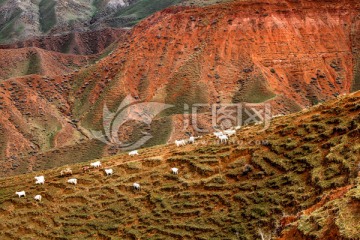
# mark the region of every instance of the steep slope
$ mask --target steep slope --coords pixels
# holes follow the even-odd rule
[[[232,0],[138,0],[128,1],[128,6],[124,5],[116,9],[111,8],[112,4],[116,3],[116,1],[104,1],[100,0],[93,3],[98,9],[95,13],[90,22],[90,29],[99,28],[108,26],[115,27],[131,27],[135,25],[142,20],[155,13],[168,7],[176,5],[181,6],[205,6],[225,2],[234,1]]]
[[[90,31],[66,33],[67,34],[39,37],[33,38],[9,44],[0,45],[0,49],[10,49],[30,47],[35,47],[47,50],[52,51],[70,54],[86,55],[97,54],[103,51],[113,43],[118,41],[123,42],[127,35],[128,31],[123,29],[105,28],[105,29]]]
[[[156,117],[151,126],[130,123],[119,130],[121,141],[133,141],[146,131],[154,136],[144,147],[157,145],[183,138],[189,134],[202,134],[192,126],[184,127],[184,103],[191,107],[198,103],[222,105],[245,102],[271,104],[271,115],[291,113],[349,92],[356,85],[357,73],[356,66],[359,25],[359,3],[353,0],[333,1],[258,1],[239,1],[203,7],[174,7],[155,14],[135,26],[128,37],[108,56],[94,65],[84,68],[77,73],[54,77],[55,87],[44,81],[41,88],[37,89],[39,95],[47,95],[49,87],[61,101],[55,106],[58,111],[65,111],[65,118],[75,126],[85,138],[92,138],[90,130],[103,131],[103,109],[106,104],[110,111],[115,111],[128,94],[140,101],[154,101],[174,105],[174,107]],[[38,153],[29,157],[30,152],[10,147],[6,139],[2,137],[4,152],[2,156],[5,162],[12,156],[22,156],[21,160],[34,166],[33,162],[42,162],[35,169],[42,169],[76,161],[81,161],[117,153],[119,148],[108,146],[94,140],[75,146],[53,149],[38,147]],[[201,113],[198,126],[203,130],[213,131],[211,111],[206,107]],[[1,93],[6,98],[12,94],[6,86]],[[17,168],[4,174],[12,174],[27,171]],[[22,126],[26,128],[28,121],[26,116],[20,116],[24,119]],[[18,140],[14,137],[13,142],[23,142],[30,149],[26,141]],[[23,78],[20,82],[31,82],[32,78]],[[76,160],[70,157],[76,153]],[[8,124],[4,119],[3,128]],[[50,101],[49,106],[55,105]]]
[[[33,74],[52,76],[62,75],[63,74],[72,72],[84,66],[93,62],[98,58],[95,55],[91,56],[84,56],[65,54],[61,54],[36,48],[24,48],[20,49],[0,49],[0,82],[5,79]]]
[[[355,57],[355,61],[354,66],[355,64],[354,71],[354,79],[352,89],[354,91],[360,90],[360,22],[359,24],[360,17],[358,16],[353,20],[354,22],[353,26],[352,24],[351,33],[351,40],[353,47],[353,53]]]
[[[140,21],[145,18],[153,14],[158,11],[162,10],[168,7],[176,4],[181,2],[181,0],[139,0],[135,1],[132,1],[132,3],[125,7],[113,12],[112,14],[105,14],[101,11],[93,17],[91,22],[92,24],[92,28],[101,26],[102,25],[114,27],[129,27],[133,26]]]
[[[127,27],[132,26],[152,14],[165,8],[176,4],[197,5],[205,5],[229,1],[227,0],[204,0],[160,0],[122,0],[118,1],[114,0],[66,0],[62,1],[54,0],[24,0],[20,1],[14,0],[0,0],[0,44],[10,43],[40,36],[54,36],[54,34],[63,34],[67,32],[71,32],[75,34],[89,30],[102,31],[110,27]]]
[[[105,177],[103,169],[93,169],[88,173],[82,173],[82,166],[89,165],[84,163],[70,166],[73,170],[73,177],[78,178],[78,185],[74,186],[66,183],[68,177],[60,177],[60,168],[0,180],[0,239],[32,238],[43,239],[67,239],[75,237],[84,239],[260,239],[260,235],[277,237],[283,229],[283,216],[296,215],[303,210],[317,216],[300,218],[300,230],[306,233],[310,230],[321,231],[322,235],[312,234],[311,239],[353,239],[360,235],[359,228],[355,224],[358,218],[359,192],[358,182],[360,146],[360,92],[340,98],[299,113],[273,119],[270,128],[260,133],[262,127],[258,125],[244,128],[238,131],[228,144],[221,144],[211,135],[198,139],[196,144],[178,148],[171,144],[141,150],[139,156],[133,157],[123,154],[101,160],[104,168],[113,168],[114,175]],[[45,175],[46,185],[34,185],[35,175]],[[331,228],[334,221],[340,229],[337,233],[319,230]],[[32,197],[40,193],[43,197],[42,203],[36,203]],[[15,191],[26,191],[26,198],[17,198]],[[179,175],[170,174],[170,167],[179,167]],[[141,184],[141,191],[133,190],[132,185],[135,181]],[[323,198],[332,200],[325,206]],[[344,214],[351,219],[344,219]],[[333,212],[329,207],[335,207]]]
[[[105,103],[114,110],[123,98],[129,93],[140,100],[164,102],[177,105],[170,114],[183,114],[183,104],[205,103],[220,104],[247,102],[257,103],[268,102],[272,104],[274,113],[286,113],[293,112],[350,91],[354,81],[354,59],[352,39],[353,31],[358,24],[359,3],[351,0],[339,1],[304,1],[291,1],[238,1],[234,3],[216,5],[202,8],[196,7],[191,8],[183,7],[171,8],[158,13],[142,22],[133,29],[131,39],[119,47],[113,54],[96,65],[72,77],[73,114],[85,128],[101,128],[102,110]],[[80,93],[85,92],[81,98],[74,98]]]
[[[0,82],[0,132],[1,146],[0,150],[1,162],[1,175],[7,175],[13,171],[22,172],[32,171],[31,161],[23,162],[20,159],[25,156],[32,156],[39,152],[44,151],[63,146],[75,144],[85,138],[80,130],[73,123],[68,115],[69,107],[61,93],[69,90],[59,85],[53,78],[34,75],[30,75],[25,78],[11,79]],[[48,163],[44,163],[45,167]]]
[[[298,220],[290,225],[284,230],[280,239],[285,240],[290,238],[295,240],[310,239],[358,239],[360,232],[359,223],[360,185],[359,183],[360,177],[359,175],[354,186],[348,186],[337,189],[324,195],[319,203],[307,210],[300,216],[293,217]]]
[[[89,30],[90,22],[96,11],[106,10],[109,14],[127,6],[134,1],[130,0],[113,1],[103,0],[98,1],[78,0],[68,0],[64,1],[52,0],[38,0],[34,1],[28,0],[19,1],[15,0],[2,0],[0,3],[0,43],[7,43],[19,40],[23,40],[30,37],[39,36],[46,34],[62,34],[71,31],[80,31]]]

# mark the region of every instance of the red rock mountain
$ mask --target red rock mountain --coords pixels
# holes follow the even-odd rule
[[[101,130],[104,103],[113,111],[128,94],[142,101],[157,101],[177,105],[172,110],[155,120],[152,132],[154,137],[150,145],[172,141],[194,130],[190,129],[182,130],[182,122],[183,104],[206,103],[216,103],[220,104],[244,102],[260,103],[265,101],[272,104],[273,114],[294,112],[359,88],[359,41],[360,29],[359,18],[360,2],[352,0],[332,1],[297,0],[269,1],[259,0],[257,1],[240,1],[204,7],[173,7],[157,13],[141,22],[132,30],[128,39],[107,57],[96,64],[71,75],[59,76],[47,81],[33,76],[7,82],[0,92],[0,97],[4,98],[2,110],[9,115],[20,119],[10,131],[6,120],[2,118],[1,123],[5,137],[14,130],[14,136],[20,136],[25,139],[30,139],[21,129],[29,124],[33,116],[24,114],[31,111],[14,111],[11,106],[20,101],[20,93],[9,90],[12,84],[21,85],[29,94],[26,102],[18,103],[24,108],[37,106],[30,103],[30,99],[41,99],[47,115],[56,117],[46,123],[53,133],[43,132],[47,137],[45,143],[39,144],[38,134],[33,132],[32,142],[36,151],[30,159],[27,150],[32,146],[29,142],[1,137],[3,141],[1,153],[7,159],[20,158],[25,162],[30,162],[28,170],[35,166],[39,169],[55,164],[86,160],[109,154],[108,147],[89,139],[76,147],[58,148],[72,145],[76,141],[90,137],[89,129]],[[203,128],[210,128],[208,114],[204,114],[200,122]],[[129,127],[123,135],[133,137],[138,134],[136,129]],[[74,152],[79,153],[81,146],[85,146],[82,153],[71,159],[66,159]],[[96,153],[85,153],[90,147],[89,142]],[[74,133],[73,135],[64,137],[64,133]],[[15,166],[12,171],[22,172]],[[52,147],[45,147],[50,140]]]
[[[242,2],[199,8],[172,8],[156,14],[140,24],[133,30],[132,37],[108,58],[95,65],[92,71],[100,75],[102,79],[108,78],[113,80],[107,96],[129,93],[144,100],[162,100],[170,103],[202,101],[223,103],[243,101],[252,102],[261,102],[271,99],[284,112],[293,111],[350,91],[354,81],[355,51],[353,38],[359,34],[357,19],[359,12],[359,3],[352,1],[256,1]],[[96,84],[86,90],[92,95],[90,100],[95,103],[98,94]],[[84,81],[95,80],[90,74]]]
[[[91,31],[79,32],[74,32],[58,35],[54,35],[38,37],[25,40],[9,44],[0,45],[0,49],[10,49],[32,47],[40,48],[46,50],[70,54],[87,55],[97,54],[103,51],[113,43],[117,41],[124,41],[124,39],[128,30],[122,29],[108,28],[103,29]]]
[[[86,91],[82,98],[74,98],[73,106],[79,106],[73,115],[87,128],[97,126],[101,128],[102,110],[105,103],[114,109],[128,93],[142,100],[163,102],[178,105],[172,113],[183,113],[183,103],[214,103],[223,104],[235,102],[250,102],[257,103],[266,101],[272,104],[273,113],[289,113],[331,98],[339,94],[348,93],[355,84],[356,44],[353,39],[360,31],[358,27],[359,4],[352,1],[331,2],[327,1],[237,1],[237,2],[206,7],[180,8],[171,8],[158,13],[142,22],[133,30],[130,40],[122,45],[113,54],[96,65],[71,78],[81,88],[75,89],[73,95]],[[183,137],[183,133],[173,128],[173,137]],[[173,127],[179,127],[178,119],[173,117],[171,121]]]
[[[33,74],[39,74],[49,76],[54,76],[72,72],[84,66],[93,62],[98,59],[96,55],[88,56],[83,56],[71,54],[63,54],[55,52],[43,50],[38,48],[30,47],[31,48],[9,49],[0,49],[0,81],[15,77],[23,76]]]

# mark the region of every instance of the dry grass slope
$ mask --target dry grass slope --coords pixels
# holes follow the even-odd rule
[[[75,186],[66,183],[67,178],[60,176],[60,168],[2,179],[0,181],[0,239],[7,239],[96,239],[259,239],[259,230],[276,237],[285,227],[279,223],[285,214],[296,214],[313,206],[321,200],[323,195],[328,194],[335,189],[355,184],[358,172],[360,149],[360,92],[330,102],[299,113],[274,119],[269,129],[259,134],[260,126],[253,126],[242,129],[231,140],[238,140],[225,145],[217,144],[214,136],[205,136],[196,144],[180,148],[171,145],[154,147],[141,150],[140,155],[132,158],[125,154],[102,159],[103,167],[112,167],[115,175],[106,177],[102,169],[92,170],[88,173],[82,173],[81,168],[89,163],[71,165],[79,184]],[[360,235],[359,228],[352,228],[356,218],[350,221],[344,220],[340,216],[349,212],[353,206],[359,206],[359,190],[351,190],[346,196],[347,201],[337,203],[342,209],[339,214],[334,213],[336,223],[340,229],[334,236],[343,239],[353,239],[354,234]],[[34,176],[44,174],[47,182],[42,186],[34,186]],[[25,190],[27,194],[26,198],[17,198],[15,191]],[[131,185],[138,181],[142,187],[141,191],[134,191]],[[32,197],[40,193],[43,197],[42,203],[36,203]],[[304,225],[308,219],[301,219],[302,232],[312,231]],[[179,167],[179,175],[171,175],[170,167]],[[328,223],[323,221],[320,227],[324,227]],[[326,207],[318,211],[327,212]],[[260,145],[252,144],[261,141]]]

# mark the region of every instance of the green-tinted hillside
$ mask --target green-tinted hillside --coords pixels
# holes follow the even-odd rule
[[[219,144],[214,136],[205,136],[197,141],[198,144],[178,148],[173,145],[161,146],[141,150],[139,156],[132,158],[124,154],[101,160],[104,168],[113,168],[114,176],[105,177],[103,169],[92,170],[88,173],[82,173],[81,168],[88,163],[72,165],[73,177],[78,178],[78,185],[74,186],[66,182],[69,177],[60,177],[60,168],[0,180],[0,239],[75,239],[260,239],[260,235],[277,237],[287,225],[281,224],[284,216],[296,215],[305,209],[305,215],[299,219],[299,230],[307,234],[312,231],[311,239],[352,239],[360,234],[356,221],[354,212],[358,211],[358,190],[352,190],[345,194],[344,201],[337,200],[326,205],[312,213],[308,210],[322,203],[323,196],[331,194],[341,188],[348,189],[357,182],[360,148],[360,92],[353,94],[299,113],[274,119],[269,129],[260,133],[261,125],[248,127],[238,131],[229,144]],[[34,185],[34,176],[44,174],[46,179],[45,185]],[[332,226],[327,224],[335,224],[338,228],[331,232],[322,232],[322,238],[315,236],[323,228]],[[15,191],[25,190],[27,194],[26,198],[17,198]],[[131,185],[135,182],[141,183],[142,191],[134,191]],[[37,193],[43,196],[42,203],[36,203],[33,198]],[[170,174],[170,167],[179,167],[179,175]],[[327,206],[339,212],[330,212]],[[352,218],[348,220],[343,218],[344,214]]]

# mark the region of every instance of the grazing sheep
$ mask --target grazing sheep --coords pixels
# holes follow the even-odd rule
[[[194,144],[195,142],[195,137],[191,136],[188,141],[189,143]]]
[[[16,193],[19,197],[19,198],[23,196],[26,197],[25,191],[19,191],[21,192],[16,192]]]
[[[226,135],[221,135],[220,137],[219,135],[220,142],[223,143],[224,142],[225,144],[228,140],[228,136]]]
[[[134,150],[130,152],[129,151],[129,156],[132,156],[139,155],[138,150]]]
[[[276,114],[278,115],[274,115],[270,118],[274,119],[285,115],[283,114]]]
[[[114,174],[113,173],[113,169],[105,169],[105,172],[107,176],[110,175]]]
[[[171,168],[172,173],[177,175],[178,174],[178,170],[180,169],[177,168]]]
[[[36,181],[35,184],[44,184],[45,180],[44,176],[37,176],[35,177]]]
[[[41,202],[42,198],[42,196],[40,195],[36,195],[34,198],[35,200]]]
[[[90,166],[94,168],[97,168],[101,166],[101,162],[99,161],[95,161],[97,162],[90,163]]]
[[[223,132],[214,132],[213,134],[217,137],[219,137],[223,135]]]
[[[61,171],[61,176],[68,175],[72,175],[72,171],[71,168],[67,168]]]
[[[77,179],[73,178],[74,179],[70,179],[67,181],[68,183],[76,185],[77,183]]]
[[[136,183],[134,183],[133,186],[134,189],[137,190],[141,190],[140,184]]]
[[[44,184],[44,181],[36,181],[35,184]]]
[[[186,141],[184,140],[175,140],[175,143],[177,147],[181,146],[185,146],[186,145]]]
[[[229,136],[229,137],[235,134],[236,134],[236,130],[226,130],[225,129],[224,134]]]
[[[90,171],[90,167],[86,166],[85,166],[81,169],[83,169],[83,173],[85,173]]]

